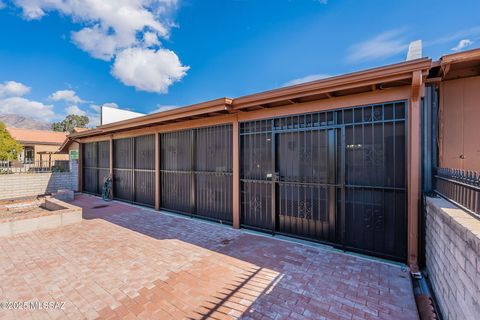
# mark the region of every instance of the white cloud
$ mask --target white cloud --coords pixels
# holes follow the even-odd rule
[[[0,99],[0,109],[3,114],[15,114],[27,116],[43,120],[47,120],[49,121],[58,118],[53,109],[53,105],[46,105],[40,102],[31,100],[21,97],[9,97],[4,99]]]
[[[160,93],[167,92],[168,86],[182,78],[188,68],[183,66],[174,52],[161,48],[160,38],[168,39],[170,30],[175,25],[171,20],[172,13],[177,7],[178,0],[118,0],[114,1],[98,0],[14,0],[15,4],[22,9],[23,16],[28,20],[40,19],[49,12],[56,11],[66,16],[71,17],[74,22],[82,26],[80,30],[71,32],[72,41],[81,49],[89,53],[92,57],[108,61],[115,59],[113,70],[115,76],[126,85],[134,86],[136,89]],[[151,75],[146,79],[132,80],[126,69],[133,70],[138,70],[141,60],[154,62],[158,76],[153,79]],[[128,54],[133,55],[136,59],[131,67],[125,58]],[[160,85],[154,85],[151,81],[161,80]]]
[[[67,114],[72,114],[76,115],[83,116],[87,115],[87,113],[79,108],[77,105],[72,105],[68,107],[65,110]]]
[[[351,63],[368,61],[386,58],[400,53],[407,50],[408,46],[408,42],[402,37],[403,28],[396,30],[392,30],[384,32],[366,41],[355,44],[349,48],[349,53],[346,60]]]
[[[97,126],[100,122],[100,105],[91,103],[83,108],[78,106],[79,103],[88,103],[88,101],[83,100],[72,90],[59,90],[53,93],[48,97],[50,101],[56,102],[53,104],[45,104],[40,102],[21,97],[29,92],[31,88],[18,82],[12,81],[6,81],[0,84],[0,113],[5,114],[12,114],[21,115],[50,122],[63,120],[68,114],[85,115],[90,119],[89,126]],[[114,108],[119,108],[118,104],[114,102],[109,102],[102,105]],[[68,106],[60,106],[59,101],[69,102]]]
[[[424,47],[428,47],[447,43],[451,43],[453,41],[458,41],[461,39],[478,39],[480,36],[480,26],[476,26],[478,27],[474,27],[467,29],[465,29],[433,39],[434,40],[425,41],[424,46]]]
[[[54,101],[65,101],[73,103],[82,103],[86,102],[79,97],[74,90],[58,90],[50,95],[49,98]]]
[[[113,108],[119,108],[119,105],[118,104],[113,102],[108,102],[110,103],[104,103],[102,106]]]
[[[0,1],[0,10],[6,7],[5,3],[1,0]]]
[[[99,113],[101,109],[101,106],[100,106],[96,104],[92,104],[88,106],[90,107],[89,108],[95,112]]]
[[[90,114],[89,116],[88,114],[89,122],[89,127],[95,127],[99,125],[100,125],[100,118],[99,114]]]
[[[149,47],[161,45],[160,44],[157,34],[152,32],[146,32],[143,37],[143,43],[145,47]]]
[[[172,51],[165,49],[157,49],[159,50],[136,48],[130,48],[124,50],[118,54],[111,70],[112,74],[126,85],[133,86],[137,89],[150,92],[163,93],[167,93],[169,86],[173,83],[182,79],[186,74],[188,67],[182,65],[177,55]]]
[[[474,43],[472,40],[468,39],[463,39],[458,42],[458,44],[454,47],[450,49],[453,51],[460,51],[470,46]]]
[[[98,25],[91,28],[84,28],[77,32],[72,32],[72,38],[75,43],[79,47],[83,50],[90,53],[93,57],[107,61],[111,60],[115,52],[117,44],[116,41],[115,36],[105,33]]]
[[[283,87],[290,86],[307,82],[323,79],[331,77],[331,75],[325,74],[313,74],[303,77],[294,79],[284,83],[282,86]]]
[[[103,106],[113,108],[119,108],[118,104],[117,104],[113,102],[108,102],[110,103],[105,103],[101,105],[93,104],[92,104],[88,107],[95,112],[98,113],[100,113],[102,105]]]
[[[136,37],[137,33],[148,29],[162,37],[167,37],[171,24],[168,20],[167,13],[175,9],[177,4],[177,0],[118,0],[114,1],[96,0],[15,0],[15,4],[21,8],[25,18],[30,20],[35,19],[40,19],[50,11],[58,11],[63,14],[72,17],[75,22],[87,23],[105,34],[114,34],[119,47],[132,45],[137,41]]]
[[[177,105],[158,105],[154,110],[150,112],[150,114],[155,113],[157,113],[174,109],[181,107]]]
[[[31,88],[21,83],[14,81],[6,81],[2,84],[0,84],[0,97],[19,97],[24,95],[30,92]]]

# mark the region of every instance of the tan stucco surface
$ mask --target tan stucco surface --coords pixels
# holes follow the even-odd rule
[[[440,93],[440,135],[439,139],[440,155],[440,165],[444,167],[480,171],[480,140],[479,136],[480,102],[480,76],[442,82]]]

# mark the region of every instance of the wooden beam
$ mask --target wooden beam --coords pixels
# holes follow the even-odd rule
[[[374,93],[377,89],[377,85],[376,84],[372,84],[371,87],[371,88]]]
[[[209,117],[200,119],[190,120],[186,120],[182,122],[158,125],[139,129],[126,130],[124,131],[113,133],[113,138],[116,139],[139,136],[156,133],[157,132],[167,132],[183,130],[187,129],[207,127],[215,125],[232,123],[233,119],[237,116],[234,114],[226,114],[215,117]],[[91,137],[77,138],[80,141],[84,143],[88,142],[101,141],[108,140],[108,134],[104,134]]]
[[[324,92],[325,95],[330,99],[334,97],[332,93],[328,92]]]
[[[447,75],[450,70],[451,64],[449,63],[445,63],[447,64],[442,64],[441,66],[442,74],[442,78],[443,78]]]
[[[431,65],[431,59],[423,58],[412,61],[408,61],[396,64],[338,76],[294,86],[277,89],[237,98],[233,100],[233,107],[236,109],[242,109],[254,105],[284,101],[288,99],[318,95],[327,92],[332,92],[368,86],[374,84],[399,81],[400,80],[409,80],[413,72],[419,70],[428,70]]]
[[[239,125],[238,118],[236,118],[233,123],[233,132],[232,136],[233,140],[232,142],[233,150],[233,198],[233,227],[237,229],[240,228],[240,174],[239,169],[240,171],[239,158]]]
[[[114,196],[113,192],[114,188],[113,183],[114,185],[113,164],[113,160],[114,156],[113,151],[113,137],[114,136],[110,135],[109,144],[109,174],[112,180],[111,197],[112,200]]]
[[[442,79],[441,77],[435,77],[433,78],[429,78],[425,80],[426,85],[427,84],[434,83],[440,83]]]
[[[160,145],[160,135],[157,131],[157,133],[155,133],[155,208],[156,210],[160,210],[161,202],[160,204],[161,194],[160,171],[160,154],[161,150]]]
[[[83,144],[79,142],[79,149],[78,168],[78,190],[79,192],[83,192]]]
[[[415,71],[413,74],[411,89],[411,95],[408,113],[408,148],[407,152],[408,156],[407,172],[408,202],[408,225],[407,262],[410,268],[412,275],[416,276],[419,272],[418,264],[419,242],[419,217],[421,194],[421,187],[420,183],[421,179],[421,96],[423,93],[424,84],[422,75],[420,71]]]
[[[299,103],[293,108],[289,105],[272,108],[253,111],[248,112],[238,113],[238,117],[239,121],[248,121],[264,119],[279,116],[284,116],[337,109],[341,108],[378,103],[382,103],[400,100],[408,100],[411,93],[410,85],[382,90],[379,90],[374,93],[370,91],[368,92],[352,95],[337,97],[334,99],[326,99],[308,102]]]

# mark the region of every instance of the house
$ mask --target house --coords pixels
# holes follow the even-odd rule
[[[235,98],[224,98],[108,124],[68,136],[80,143],[80,191],[100,195],[103,180],[109,175],[113,175],[113,194],[116,199],[229,224],[236,228],[247,228],[325,243],[344,249],[405,262],[416,272],[421,254],[420,227],[423,192],[433,191],[433,171],[439,164],[458,168],[478,170],[479,144],[474,133],[480,114],[478,105],[480,77],[480,49],[443,56],[439,61],[422,58]]]
[[[67,136],[65,136],[64,139],[56,152],[57,154],[68,155],[68,160],[74,160],[74,161],[78,160],[79,148],[79,143],[71,139]],[[87,128],[80,128],[76,127],[72,130],[71,134],[74,134],[82,132],[88,130]]]
[[[16,141],[23,146],[22,152],[19,156],[20,161],[25,164],[29,164],[38,163],[36,164],[51,162],[55,160],[68,160],[68,156],[59,154],[55,154],[66,138],[67,134],[63,132],[57,132],[42,130],[36,130],[8,127],[7,130]]]

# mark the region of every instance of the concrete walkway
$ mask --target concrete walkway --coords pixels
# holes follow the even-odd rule
[[[399,267],[319,248],[256,235],[226,227],[188,218],[179,217],[116,202],[105,202],[93,196],[79,195],[73,203],[84,208],[84,221],[79,224],[8,237],[0,240],[0,297],[2,301],[23,301],[60,302],[65,304],[42,309],[0,310],[0,319],[118,319],[321,319],[418,319],[408,272]]]

